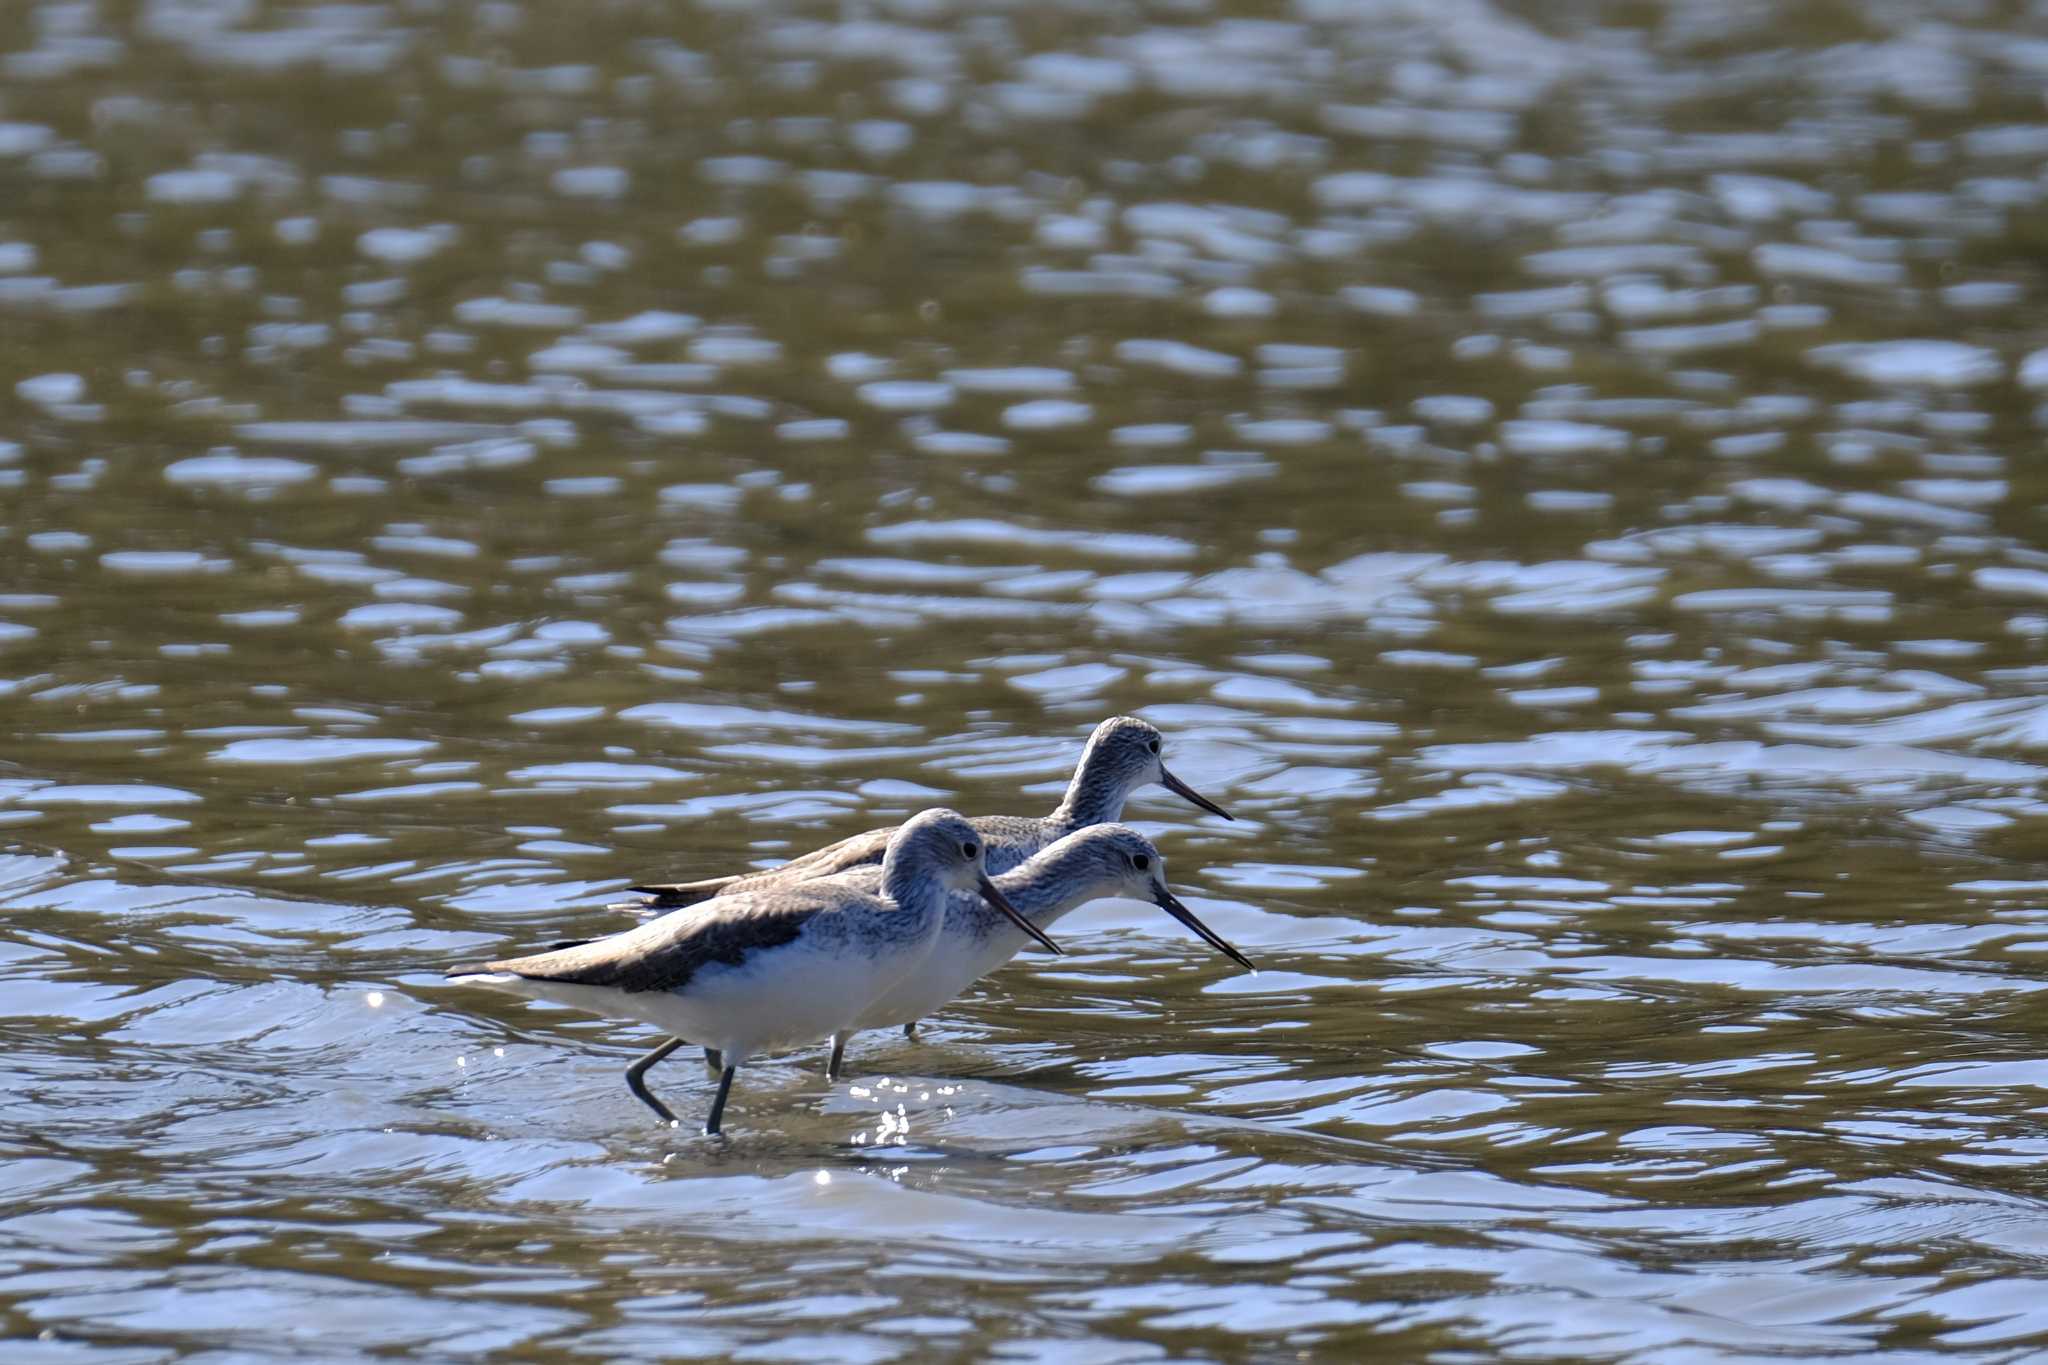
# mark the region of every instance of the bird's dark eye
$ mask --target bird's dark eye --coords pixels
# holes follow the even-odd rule
[[[1141,854],[1133,855],[1133,863],[1136,869],[1142,872],[1148,870],[1150,865],[1150,859],[1147,855]]]
[[[976,845],[970,842],[962,844],[962,853],[967,859],[972,860],[977,857],[979,851]]]
[[[1154,754],[1158,754],[1161,748],[1160,741],[1156,738],[1149,741],[1147,747],[1149,751]]]

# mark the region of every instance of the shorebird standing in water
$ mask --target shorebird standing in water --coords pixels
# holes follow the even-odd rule
[[[1257,971],[1248,957],[1208,928],[1166,888],[1164,859],[1148,839],[1126,826],[1106,823],[1071,834],[993,881],[1003,897],[1042,931],[1082,903],[1116,895],[1151,901],[1246,971]],[[976,981],[1010,960],[1027,943],[1024,935],[977,896],[955,892],[949,896],[942,931],[922,966],[897,981],[848,1027],[834,1034],[827,1075],[836,1080],[847,1041],[856,1030],[909,1024],[949,1002]],[[837,885],[878,886],[878,872],[864,868],[832,879]]]
[[[1060,839],[1080,829],[1119,820],[1128,799],[1139,788],[1156,782],[1202,809],[1225,819],[1235,818],[1167,771],[1162,760],[1163,737],[1158,729],[1141,719],[1119,716],[1102,721],[1091,735],[1061,803],[1048,817],[986,816],[972,821],[986,847],[987,870],[991,876],[1007,872]],[[896,827],[884,827],[848,838],[768,870],[681,883],[641,885],[630,889],[652,897],[647,909],[665,910],[694,904],[731,893],[789,885],[881,862]]]
[[[737,1067],[761,1054],[837,1035],[848,1029],[906,976],[920,970],[946,923],[951,892],[977,893],[1053,953],[1060,948],[1004,899],[985,871],[985,840],[972,824],[953,811],[931,809],[903,824],[889,840],[875,890],[833,882],[791,883],[728,896],[685,915],[670,915],[601,939],[558,946],[538,955],[449,968],[449,978],[569,1005],[591,1013],[645,1021],[672,1036],[626,1071],[630,1090],[671,1124],[676,1116],[645,1086],[646,1071],[689,1041],[718,1051],[722,1076],[703,1131],[716,1135]]]

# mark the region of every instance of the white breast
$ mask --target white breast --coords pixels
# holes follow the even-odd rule
[[[709,964],[696,970],[681,990],[628,992],[616,988],[527,979],[505,973],[466,978],[472,982],[598,1014],[637,1019],[694,1044],[719,1049],[732,1066],[759,1055],[809,1045],[844,1030],[925,961],[942,917],[933,915],[930,934],[888,937],[806,931],[788,943],[752,952],[739,965]]]
[[[971,985],[1015,956],[1028,942],[1024,934],[977,897],[955,897],[942,931],[921,965],[883,992],[860,1014],[854,1030],[901,1025],[922,1018],[954,999]]]

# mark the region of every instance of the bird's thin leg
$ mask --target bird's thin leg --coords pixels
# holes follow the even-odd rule
[[[722,1072],[724,1068],[721,1054],[718,1049],[706,1047],[703,1051],[706,1064],[709,1069],[715,1072]]]
[[[645,1072],[684,1045],[684,1039],[671,1038],[629,1067],[626,1074],[629,1089],[667,1122],[677,1122],[675,1114],[647,1090],[644,1080]]]
[[[845,1045],[851,1035],[847,1031],[833,1034],[832,1045],[827,1068],[827,1082],[836,1082],[840,1074]]]
[[[706,1136],[720,1135],[722,1115],[736,1071],[736,1066],[728,1066],[722,1069],[720,1082],[703,1129]]]

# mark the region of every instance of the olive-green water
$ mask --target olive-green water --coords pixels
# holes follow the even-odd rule
[[[2048,1341],[2048,767],[2048,6],[2015,2],[1228,0],[288,4],[263,0],[25,1],[0,7],[0,1346],[8,1362],[411,1358],[1106,1362],[1222,1359],[2020,1360]],[[977,812],[1049,810],[1090,725],[1120,711],[1157,723],[1175,771],[1240,816],[1227,825],[1150,788],[1131,805],[1187,902],[1263,967],[1246,976],[1139,902],[1099,902],[1060,924],[1067,958],[1025,954],[904,1041],[867,1034],[835,1086],[811,1052],[745,1070],[721,1142],[657,1126],[621,1083],[646,1031],[441,982],[444,964],[624,927],[622,886],[757,866],[937,803]],[[679,1058],[654,1074],[672,1104],[701,1115],[710,1078]]]

